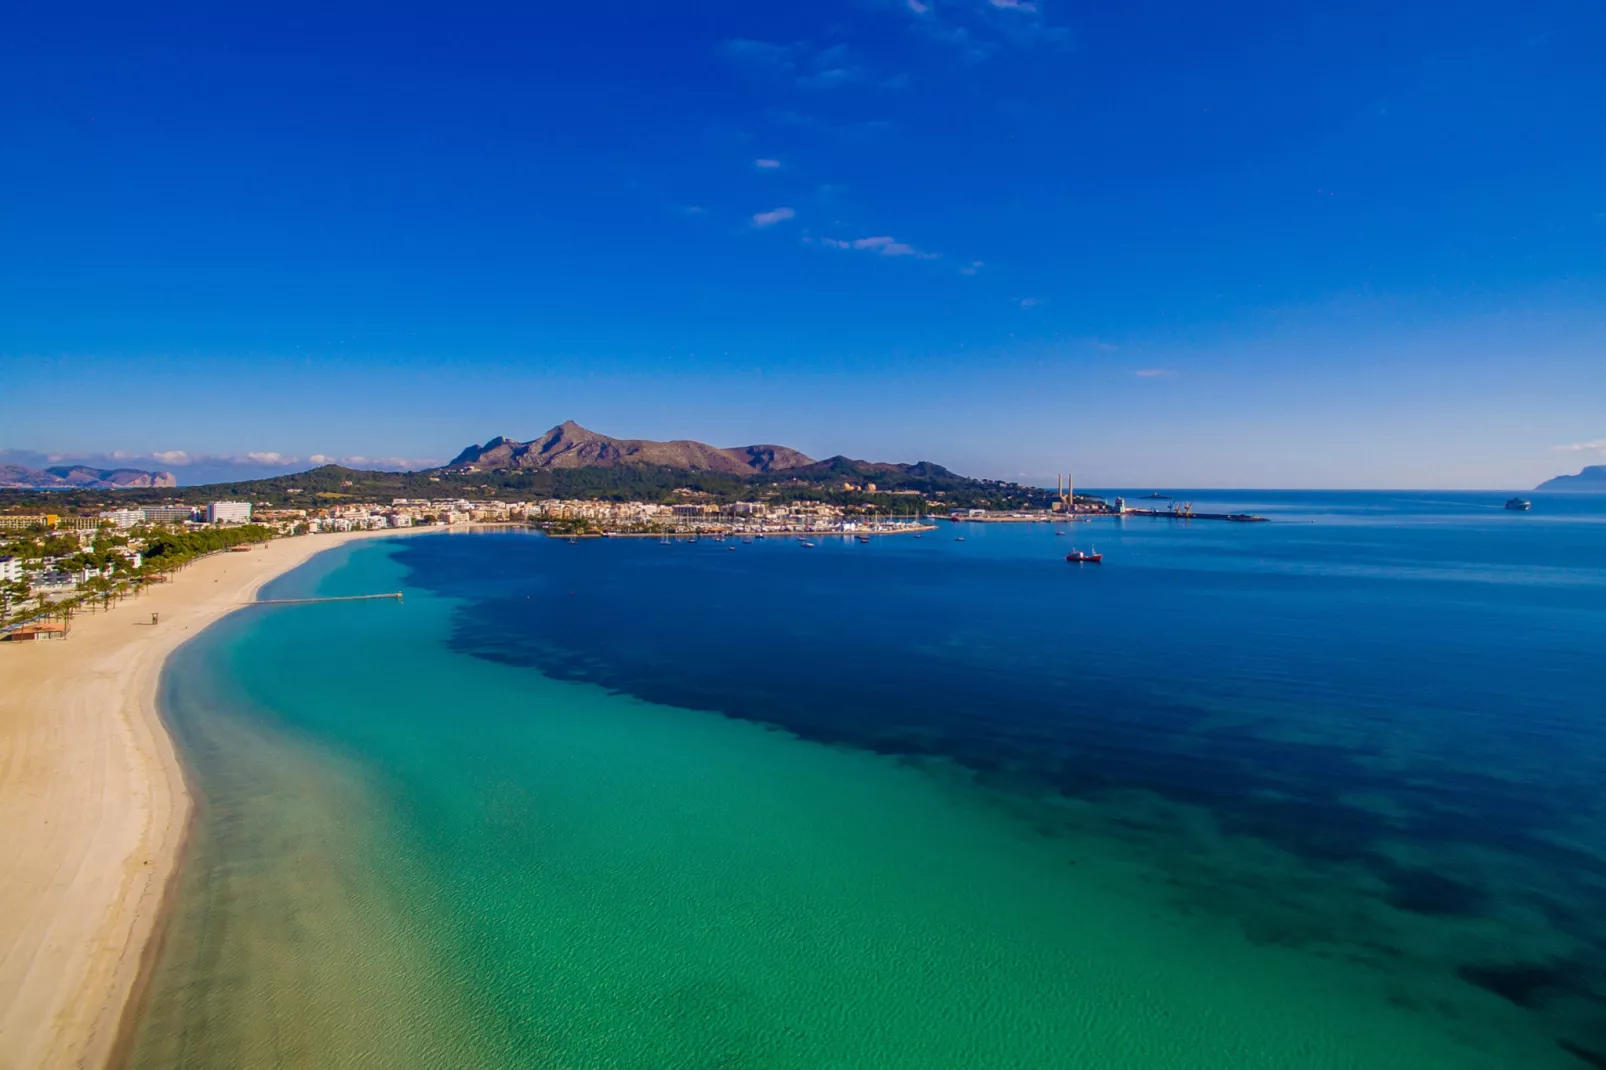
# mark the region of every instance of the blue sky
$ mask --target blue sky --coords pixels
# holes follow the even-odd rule
[[[782,442],[814,454],[936,461],[967,473],[1047,481],[1068,468],[1082,485],[1507,487],[1606,460],[1606,11],[1598,2],[1077,4],[1056,0],[822,0],[809,4],[376,5],[124,7],[37,5],[11,14],[0,52],[0,446],[49,454],[235,458],[443,459],[497,433],[527,438],[566,418],[620,436]]]

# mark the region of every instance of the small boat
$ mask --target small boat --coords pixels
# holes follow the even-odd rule
[[[1529,500],[1518,497],[1514,497],[1506,502],[1504,508],[1513,511],[1527,511],[1531,509],[1532,504]]]
[[[734,546],[727,546],[727,550],[731,552],[735,552],[737,548]]]
[[[1053,533],[1056,537],[1060,537],[1064,536],[1065,532],[1057,530]]]
[[[957,542],[962,542],[966,541],[964,537],[957,537],[953,540]]]
[[[801,540],[800,543],[801,547],[811,548],[817,545],[813,542],[805,540]]]
[[[869,535],[861,534],[856,536],[858,542],[863,543],[868,543],[871,541]]]
[[[1157,492],[1143,496],[1145,500],[1170,500],[1172,496],[1161,494]]]
[[[1080,564],[1087,563],[1092,563],[1096,564],[1101,563],[1103,555],[1095,550],[1086,553],[1074,549],[1071,553],[1066,555],[1067,562]]]

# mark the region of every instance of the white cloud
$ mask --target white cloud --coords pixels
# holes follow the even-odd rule
[[[298,458],[286,456],[276,451],[251,451],[244,455],[245,459],[254,463],[266,465],[295,464]]]
[[[1041,302],[1040,298],[1032,297],[1027,297],[1019,300],[1019,306],[1023,309],[1030,309],[1038,306]]]
[[[324,465],[330,463],[334,458],[321,454],[316,453],[309,456],[308,461],[315,465]]]
[[[151,458],[163,464],[176,465],[187,465],[190,461],[190,456],[185,450],[164,450],[152,452]]]
[[[1146,369],[1140,369],[1135,372],[1136,376],[1142,378],[1154,378],[1174,376],[1176,374],[1173,370],[1167,369],[1150,368]]]
[[[883,256],[896,257],[910,257],[918,259],[935,259],[939,255],[922,251],[905,242],[899,242],[887,234],[856,239],[838,239],[828,238],[822,239],[822,244],[832,248],[871,251]]]
[[[1551,447],[1555,451],[1573,453],[1592,453],[1606,456],[1606,438],[1583,442]]]
[[[752,217],[752,225],[756,227],[767,227],[794,218],[796,213],[792,208],[783,206],[769,211],[756,213]]]
[[[769,158],[759,158],[754,161],[754,166],[759,169],[766,170],[778,169],[781,165],[780,160]]]
[[[976,259],[969,264],[961,267],[958,269],[961,274],[969,276],[974,276],[985,266],[984,262]]]

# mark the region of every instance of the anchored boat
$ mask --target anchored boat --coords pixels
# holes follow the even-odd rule
[[[1089,563],[1101,563],[1103,555],[1095,550],[1088,552],[1083,552],[1079,550],[1074,550],[1066,556],[1067,562],[1080,564]]]

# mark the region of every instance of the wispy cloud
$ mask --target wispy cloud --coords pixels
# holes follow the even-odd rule
[[[771,158],[760,158],[753,161],[755,167],[762,170],[771,170],[780,168],[781,164],[779,160]]]
[[[793,208],[783,206],[769,211],[755,213],[751,219],[753,227],[768,227],[795,217],[795,212]]]
[[[856,239],[844,239],[824,238],[820,243],[831,248],[867,251],[871,251],[883,256],[894,257],[911,257],[917,259],[937,259],[939,254],[922,251],[907,243],[898,241],[887,234]]]
[[[1041,299],[1034,297],[1025,297],[1018,300],[1019,307],[1023,309],[1030,309],[1036,307],[1041,304]]]
[[[1135,372],[1137,377],[1147,379],[1151,378],[1170,377],[1176,375],[1175,370],[1154,368],[1149,368],[1145,369],[1140,369]]]
[[[1048,0],[898,0],[887,0],[915,16],[915,25],[931,39],[956,49],[970,62],[979,62],[993,55],[1003,46],[1027,47],[1064,45],[1070,38],[1066,27],[1049,23],[1042,7]]]
[[[840,43],[822,47],[803,41],[782,44],[746,38],[735,38],[722,43],[721,52],[728,60],[752,73],[773,77],[791,77],[801,88],[830,89],[853,83],[872,81],[871,74],[862,64],[853,58],[847,45]]]
[[[837,121],[824,119],[812,114],[789,109],[773,108],[766,111],[767,118],[778,124],[853,141],[869,140],[885,131],[891,124],[884,120]]]
[[[1554,451],[1570,453],[1591,454],[1598,454],[1606,456],[1606,438],[1582,442],[1551,447]]]
[[[985,267],[985,262],[978,260],[974,260],[967,265],[963,266],[958,269],[960,274],[970,276],[976,275],[981,269]]]
[[[721,52],[726,58],[739,65],[752,68],[790,71],[796,67],[792,46],[745,38],[736,38],[724,41],[721,46]]]

